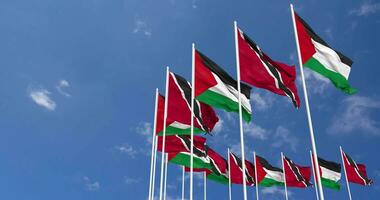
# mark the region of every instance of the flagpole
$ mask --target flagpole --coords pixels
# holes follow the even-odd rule
[[[231,175],[230,160],[230,151],[228,147],[228,170],[229,184],[229,188],[228,186],[229,190],[229,200],[232,200],[232,196],[231,185]]]
[[[185,181],[185,166],[182,166],[182,200],[184,200],[184,195],[185,191],[184,187]]]
[[[156,136],[155,138],[156,132],[156,122],[157,110],[158,92],[158,88],[156,88],[155,95],[155,103],[154,120],[153,126],[152,141],[151,159],[150,173],[149,186],[149,195],[148,199],[152,200],[152,188],[154,187],[153,184],[153,175],[154,177],[153,170],[153,166],[155,161],[154,160],[155,148],[155,144]]]
[[[207,198],[207,179],[206,170],[204,173],[204,200],[208,199]]]
[[[257,170],[256,157],[256,153],[255,151],[253,152],[254,158],[254,164],[255,176],[256,192],[256,200],[259,200],[259,194],[258,187],[259,183],[258,185]]]
[[[288,194],[287,189],[286,178],[284,161],[284,156],[282,151],[281,153],[281,157],[283,172],[284,184],[285,194],[286,200],[288,200]]]
[[[346,169],[344,160],[342,147],[340,145],[340,149],[341,155],[342,163],[345,175],[347,188],[349,197],[349,200],[353,200],[352,199],[350,188],[348,179]]]
[[[313,161],[312,151],[310,149],[310,156],[312,167],[314,182],[314,186],[316,194],[317,200],[319,200],[318,189],[317,185],[317,181],[316,177],[315,170],[314,166]]]
[[[164,186],[164,200],[166,200],[167,194],[166,196],[167,182],[167,175],[168,161],[168,155],[169,154],[165,153],[165,171]]]
[[[238,22],[234,21],[235,37],[235,42],[236,62],[237,74],[238,92],[239,112],[239,117],[240,133],[240,137],[242,160],[242,168],[243,188],[243,194],[244,200],[247,200],[247,194],[246,181],[246,176],[245,172],[246,168],[245,163],[245,157],[244,142],[243,127],[242,110],[241,105],[242,107],[241,98],[241,93],[240,74],[240,67],[238,43],[237,23]]]
[[[191,141],[191,145],[190,168],[190,200],[193,200],[193,152],[194,140],[193,142],[194,136],[194,107],[195,89],[195,45],[196,44],[192,43],[192,80],[191,99]]]
[[[156,166],[157,154],[157,150],[158,136],[154,136],[155,138],[154,143],[155,147],[154,154],[153,169],[152,185],[152,187],[151,200],[155,199],[154,198],[155,188],[155,184],[156,170]],[[156,127],[155,130],[154,132],[156,132]]]
[[[169,78],[169,67],[167,67],[166,70],[166,80],[165,99],[164,115],[163,130],[163,134],[162,145],[161,162],[160,187],[160,191],[159,200],[163,200],[163,184],[164,174],[165,152],[164,154],[165,150],[166,130],[166,126],[167,114],[168,102],[168,98],[169,90],[168,92]]]
[[[320,178],[320,172],[318,160],[318,156],[316,146],[311,116],[309,105],[308,97],[305,79],[303,69],[303,65],[301,57],[300,47],[299,46],[298,35],[296,27],[295,20],[294,9],[292,4],[290,4],[292,15],[293,25],[296,43],[298,55],[299,65],[300,70],[301,74],[302,83],[305,101],[306,112],[307,112],[308,123],[310,134],[311,141],[312,145],[312,149],[314,154],[314,162],[316,166],[316,173],[318,180],[322,180]],[[321,181],[318,181],[318,186],[321,200],[324,200],[323,188],[322,187]]]

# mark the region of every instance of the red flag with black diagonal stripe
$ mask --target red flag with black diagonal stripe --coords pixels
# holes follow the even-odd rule
[[[310,167],[306,167],[295,164],[293,161],[288,158],[284,156],[284,170],[286,182],[287,187],[296,187],[305,188],[312,185],[310,182],[311,175],[311,171]]]
[[[252,40],[241,30],[237,28],[238,45],[240,68],[241,80],[247,83],[256,87],[266,89],[276,94],[289,97],[294,105],[297,109],[300,105],[300,101],[297,90],[295,82],[296,78],[296,71],[294,66],[289,66],[280,62],[274,61],[264,53],[256,43]]]
[[[361,164],[357,164],[353,159],[344,152],[342,150],[342,157],[343,157],[346,174],[348,181],[354,183],[362,185],[370,185],[374,182],[372,180],[368,178],[365,165]]]

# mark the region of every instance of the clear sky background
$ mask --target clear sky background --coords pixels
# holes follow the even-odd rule
[[[0,199],[17,200],[107,200],[146,199],[148,189],[151,146],[150,142],[154,105],[154,91],[157,86],[164,93],[165,66],[169,65],[173,71],[189,79],[191,70],[191,43],[195,42],[198,49],[225,68],[232,76],[236,76],[235,64],[233,20],[237,20],[240,28],[259,44],[262,49],[274,59],[290,64],[298,64],[289,6],[290,1],[269,1],[165,0],[67,0],[63,1],[33,0],[0,0]],[[350,76],[350,83],[359,90],[358,94],[349,97],[333,87],[328,81],[305,69],[318,151],[319,155],[325,159],[340,162],[339,144],[357,161],[365,163],[370,177],[376,182],[373,186],[365,187],[351,184],[353,199],[377,199],[380,195],[380,162],[378,156],[380,137],[380,105],[378,67],[380,39],[380,1],[371,0],[342,1],[306,0],[301,2],[293,2],[297,11],[333,47],[343,52],[355,61]],[[295,110],[288,99],[256,88],[252,90],[253,119],[251,124],[245,125],[246,153],[251,159],[253,150],[276,166],[280,166],[280,151],[301,165],[310,165],[309,152],[311,148],[301,85],[298,79],[298,90],[302,101],[300,110]],[[235,153],[239,153],[238,116],[218,110],[220,121],[213,136],[207,136],[209,145],[225,157],[229,146]],[[170,200],[180,197],[181,172],[178,166],[169,165],[168,194]],[[208,199],[227,199],[228,190],[226,186],[208,181]],[[315,199],[314,188],[302,189],[289,189],[290,199]],[[283,199],[283,187],[260,189],[262,199]],[[325,189],[326,199],[348,199],[344,179],[340,192]],[[195,180],[196,199],[202,199],[202,181],[199,174]],[[233,199],[241,199],[242,186],[233,186]],[[249,198],[254,199],[254,189],[249,188]]]

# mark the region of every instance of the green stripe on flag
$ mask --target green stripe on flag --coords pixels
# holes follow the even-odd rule
[[[357,89],[353,88],[349,85],[348,80],[342,75],[336,72],[329,70],[324,66],[316,59],[312,57],[308,60],[307,61],[304,65],[309,68],[327,78],[330,79],[335,86],[336,87],[344,92],[348,94],[355,94],[357,91]]]
[[[272,179],[266,178],[265,178],[259,182],[259,186],[267,187],[278,186],[284,186],[284,183],[283,182],[279,182]]]
[[[227,97],[215,92],[208,90],[196,97],[197,101],[198,100],[214,107],[222,109],[228,112],[239,112],[238,107],[238,102],[236,102]],[[249,113],[242,105],[242,114],[243,118],[246,122],[250,122],[251,118],[251,113]]]
[[[188,154],[179,153],[173,158],[168,162],[172,163],[187,167],[190,167],[190,155]],[[205,169],[203,168],[210,169],[211,169],[211,165],[203,160],[199,158],[194,155],[193,160],[193,168],[200,169]]]
[[[213,173],[212,173],[208,175],[207,178],[208,179],[212,180],[219,183],[227,185],[229,184],[229,182],[228,178],[224,177],[226,176],[221,175],[217,175]]]
[[[191,129],[190,128],[184,129],[182,129],[174,127],[168,126],[170,127],[166,127],[166,136],[173,135],[190,135],[191,131]],[[205,132],[203,131],[202,130],[198,128],[194,128],[194,134],[199,134]],[[163,131],[162,131],[158,133],[158,136],[163,136]]]
[[[335,182],[329,179],[328,179],[321,177],[322,183],[322,185],[328,188],[335,190],[340,190],[340,186],[339,182]]]

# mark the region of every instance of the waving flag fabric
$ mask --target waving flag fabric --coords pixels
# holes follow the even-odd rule
[[[288,96],[291,100],[295,107],[300,107],[300,101],[295,83],[296,77],[296,71],[294,66],[289,66],[280,62],[274,61],[263,52],[257,44],[246,35],[243,31],[238,28],[238,40],[239,54],[240,68],[241,80],[256,87],[266,89],[270,91],[279,95]]]
[[[293,161],[286,157],[284,157],[284,170],[286,183],[287,187],[297,187],[304,188],[312,185],[310,182],[311,175],[311,171],[310,167],[305,167],[295,164]]]
[[[348,94],[353,94],[357,92],[357,90],[351,87],[348,82],[349,75],[351,70],[352,60],[338,51],[329,46],[321,37],[317,35],[309,25],[296,13],[294,13],[295,17],[295,23],[297,32],[300,51],[303,65],[307,67],[323,76],[327,78],[339,89]]]
[[[344,152],[342,150],[343,161],[344,159],[344,164],[346,171],[348,181],[354,183],[362,185],[370,185],[374,182],[372,180],[368,178],[365,165],[361,164],[357,164],[353,159]]]
[[[204,55],[200,52],[196,50],[195,53],[195,95],[198,100],[214,107],[222,109],[229,112],[239,112],[238,95],[237,81],[234,79],[225,71],[209,58]],[[250,121],[252,111],[250,103],[250,93],[251,87],[243,83],[241,83],[241,93],[243,117],[246,121]]]
[[[185,79],[180,76],[170,72],[169,79],[169,84],[167,118],[167,122],[166,135],[172,135],[176,134],[181,135],[190,135],[191,115],[191,86]],[[212,107],[199,101],[195,101],[194,106],[194,133],[211,132],[215,125],[219,120],[215,112]],[[163,124],[163,121],[158,121],[163,119],[164,101],[164,97],[160,97],[157,118],[158,119],[157,124]],[[162,135],[162,126],[157,129],[158,135]]]
[[[337,163],[330,161],[325,160],[321,158],[318,158],[318,160],[320,171],[321,182],[323,186],[328,188],[336,190],[340,190],[340,184],[339,182],[341,178],[341,165]]]
[[[230,153],[230,165],[229,169],[231,170],[230,175],[231,173],[231,182],[237,184],[243,184],[242,164],[242,160],[239,157],[232,153]],[[254,166],[253,164],[246,160],[245,161],[245,165],[246,169],[245,174],[246,179],[246,183],[249,187],[250,184],[251,186],[255,185]]]
[[[169,136],[164,136],[166,137],[165,142],[165,153],[171,153],[186,152],[190,152],[191,144],[191,139],[189,135],[171,135]],[[206,140],[206,138],[199,136],[194,136],[194,146],[199,147],[203,147],[204,150],[204,148]],[[159,135],[158,139],[158,143],[157,150],[162,152],[162,145],[163,137]]]
[[[268,161],[261,157],[256,155],[256,162],[255,164],[257,172],[257,181],[260,187],[261,186],[267,187],[276,186],[283,186],[284,184],[283,170],[279,168],[271,166]]]

